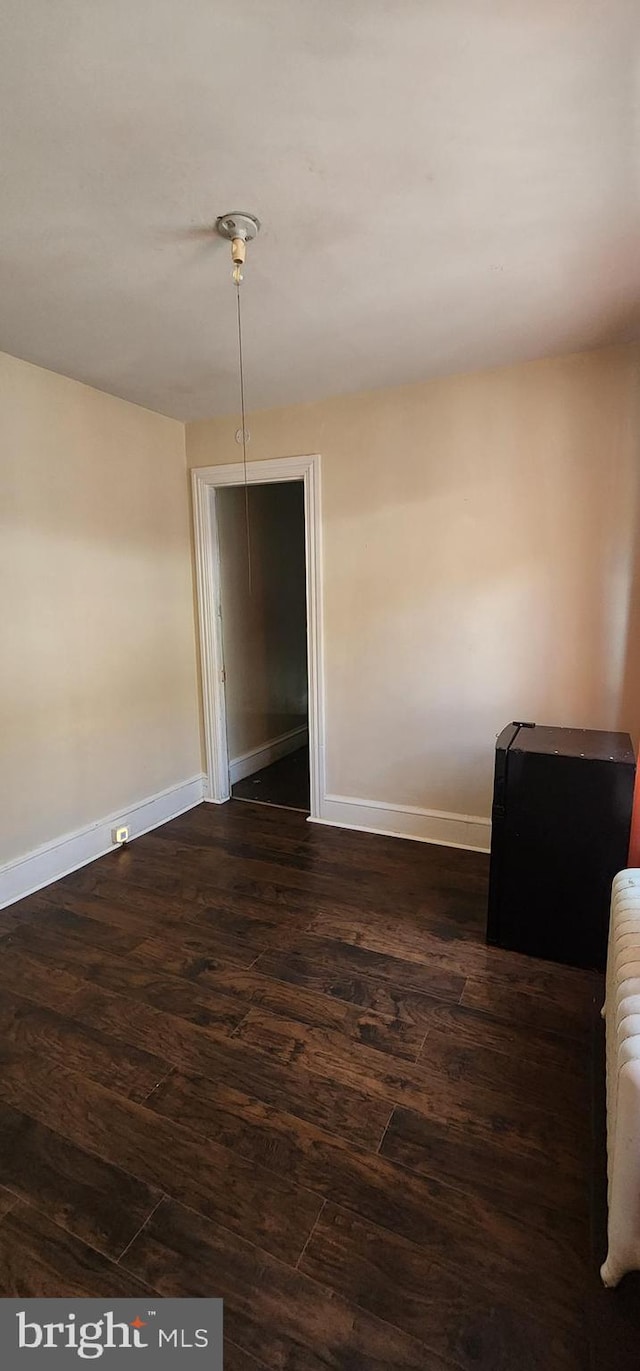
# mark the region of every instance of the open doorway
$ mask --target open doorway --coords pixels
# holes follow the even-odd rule
[[[240,462],[193,469],[192,474],[196,565],[206,767],[205,800],[220,804],[230,798],[231,788],[226,715],[226,670],[223,638],[220,551],[217,504],[228,487],[241,487],[246,476],[250,495],[254,488],[273,483],[301,483],[303,492],[306,608],[306,654],[308,689],[307,705],[309,746],[310,818],[322,821],[325,788],[324,771],[324,708],[321,591],[322,586],[320,488],[320,457],[316,454],[248,462],[246,472]],[[246,575],[246,540],[243,533],[241,545],[244,550]]]
[[[303,483],[301,479],[288,482],[266,483],[247,487],[229,486],[217,492],[216,511],[220,578],[220,600],[230,792],[233,798],[310,812],[305,528]],[[250,576],[247,542],[247,511],[250,534]]]

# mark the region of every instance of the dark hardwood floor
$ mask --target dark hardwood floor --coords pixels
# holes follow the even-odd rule
[[[637,1367],[640,1326],[636,1277],[605,1293],[596,1274],[602,1255],[602,1154],[592,1143],[591,1067],[600,1061],[600,978],[484,946],[487,860],[483,855],[310,825],[301,814],[235,802],[200,807],[0,914],[0,1295],[222,1295],[225,1301],[226,1371],[578,1371]]]
[[[307,745],[234,783],[231,793],[233,798],[300,810],[308,815],[310,807],[309,750]]]

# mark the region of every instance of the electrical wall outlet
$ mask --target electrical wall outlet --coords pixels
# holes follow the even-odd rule
[[[115,844],[123,844],[129,842],[129,828],[126,826],[122,826],[112,829],[112,842]]]

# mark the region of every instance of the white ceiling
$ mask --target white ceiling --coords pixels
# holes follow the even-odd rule
[[[206,233],[218,212],[254,210],[265,227],[250,251],[243,293],[249,406],[266,406],[400,382],[638,336],[640,313],[638,84],[640,20],[639,0],[232,0],[2,0],[0,7],[0,345],[4,350],[184,420],[235,409],[237,398],[235,320],[228,245]]]

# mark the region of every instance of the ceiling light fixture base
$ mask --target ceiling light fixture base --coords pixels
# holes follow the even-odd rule
[[[244,242],[251,242],[257,235],[260,230],[260,222],[256,215],[245,212],[230,212],[217,217],[215,228],[221,236],[229,240],[240,239]]]

